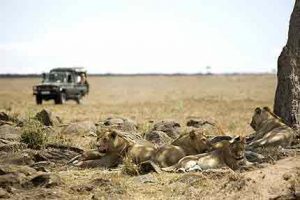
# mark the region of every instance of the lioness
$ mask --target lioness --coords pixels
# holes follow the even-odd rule
[[[223,145],[222,147],[208,153],[200,154],[196,155],[186,156],[179,160],[179,162],[172,166],[166,168],[162,168],[163,171],[178,171],[178,170],[186,172],[188,171],[199,170],[215,169],[224,167],[228,167],[234,170],[238,169],[247,162],[244,156],[246,142],[245,138],[239,136],[229,141],[222,141]]]
[[[291,128],[284,124],[281,118],[276,115],[267,107],[262,108],[262,109],[258,107],[258,108],[255,109],[250,125],[256,132],[252,135],[252,139],[249,145],[249,148],[263,147],[272,146],[277,146],[279,145],[283,147],[289,146],[291,143],[293,138],[294,132]]]
[[[169,145],[165,145],[160,147],[156,152],[153,157],[153,161],[161,167],[167,167],[173,165],[179,161],[182,157],[189,155],[193,155],[197,154],[202,153],[210,149],[210,144],[202,132],[195,130],[193,130],[188,133],[180,136],[174,141]]]
[[[146,161],[151,160],[152,156],[156,149],[155,149],[154,145],[149,142],[145,141],[145,143],[143,144],[137,144],[133,142],[128,140],[121,134],[114,130],[111,130],[106,132],[98,139],[97,144],[98,150],[100,153],[111,154],[117,154],[124,158],[125,157],[131,158],[133,162],[137,164]]]

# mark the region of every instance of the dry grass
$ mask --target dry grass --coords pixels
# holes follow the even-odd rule
[[[143,127],[147,127],[148,120],[173,119],[185,124],[188,117],[214,118],[226,132],[234,134],[244,134],[252,130],[248,126],[254,107],[264,105],[272,107],[276,83],[276,79],[275,75],[269,75],[251,76],[200,76],[184,77],[180,76],[168,77],[163,76],[149,77],[92,77],[89,79],[91,86],[91,92],[84,100],[84,104],[79,106],[74,102],[69,102],[65,105],[54,105],[52,101],[47,102],[41,106],[36,106],[32,92],[32,86],[41,80],[37,78],[0,79],[0,109],[10,110],[11,113],[23,115],[30,113],[34,113],[44,108],[46,108],[54,112],[66,122],[82,120],[88,120],[97,121],[106,117],[116,115],[125,116],[135,120]]]
[[[32,86],[41,80],[36,78],[0,79],[0,110],[5,110],[14,116],[25,117],[45,108],[50,110],[62,118],[65,123],[83,120],[89,120],[96,122],[107,117],[116,115],[131,118],[139,123],[139,130],[142,134],[151,127],[150,120],[156,121],[164,119],[174,119],[184,125],[189,118],[196,117],[207,119],[214,119],[225,133],[235,135],[245,135],[252,132],[249,124],[254,108],[258,106],[272,106],[276,84],[276,75],[248,75],[246,76],[191,76],[187,77],[177,76],[167,77],[163,76],[123,77],[91,77],[89,81],[91,86],[90,94],[84,100],[82,105],[78,105],[74,102],[68,102],[64,105],[54,105],[53,101],[47,102],[41,106],[37,106],[32,95]],[[120,172],[95,169],[89,170],[68,169],[56,171],[64,180],[65,184],[57,190],[63,199],[89,199],[99,197],[106,199],[183,199],[189,198],[196,199],[203,197],[210,199],[212,190],[206,189],[215,184],[220,184],[216,189],[223,187],[222,184],[229,182],[226,178],[219,182],[211,182],[205,177],[185,178],[180,174],[151,174],[150,182],[144,183],[142,178],[127,176]],[[90,148],[92,138],[86,138],[79,136],[67,136],[57,135],[55,139],[60,140],[65,143],[72,143],[82,147]],[[89,190],[91,184],[95,184],[94,189]]]

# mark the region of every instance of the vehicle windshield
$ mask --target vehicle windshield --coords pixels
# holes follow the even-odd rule
[[[43,81],[44,82],[57,83],[66,82],[67,78],[66,73],[60,72],[52,72],[50,73],[45,75]]]

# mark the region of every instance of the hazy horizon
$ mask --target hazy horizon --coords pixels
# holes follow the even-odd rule
[[[1,0],[0,6],[0,74],[37,74],[48,71],[52,68],[62,67],[85,66],[90,73],[103,74],[107,73],[118,74],[136,74],[159,73],[167,74],[178,73],[204,73],[208,71],[214,73],[252,73],[273,72],[277,67],[277,59],[287,39],[289,20],[295,0],[268,0],[262,1],[254,0],[250,2],[245,0],[221,0],[217,1],[201,0],[189,0],[185,1],[175,0],[147,0],[143,1],[131,0],[115,0],[111,1],[91,0]],[[207,70],[208,65],[211,69]]]

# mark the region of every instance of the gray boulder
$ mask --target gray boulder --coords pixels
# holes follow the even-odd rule
[[[29,180],[23,183],[22,186],[23,187],[29,189],[29,188],[38,187],[44,187],[49,188],[63,184],[62,183],[62,179],[57,175],[53,173],[50,173],[40,172],[28,178]]]
[[[4,112],[0,112],[0,120],[3,121],[9,121],[10,119],[8,115]]]
[[[20,128],[5,124],[5,125],[0,126],[0,138],[2,139],[14,141],[19,141],[21,135],[21,131]]]
[[[126,132],[137,132],[137,127],[138,129],[137,123],[130,119],[119,117],[110,117],[108,118],[102,122],[103,126],[106,128],[110,128],[115,129]]]
[[[14,151],[25,148],[26,146],[26,145],[17,141],[14,141],[2,139],[0,137],[0,153],[1,151],[4,152],[9,152]]]
[[[43,125],[48,126],[52,126],[57,125],[62,123],[62,121],[59,117],[52,114],[52,112],[44,109],[42,110],[35,115],[35,119],[36,119],[42,123]]]
[[[96,125],[93,122],[89,121],[84,121],[80,122],[75,122],[71,123],[62,130],[63,135],[64,134],[75,135],[95,135],[96,137],[97,129]]]
[[[4,188],[11,187],[21,187],[22,183],[27,180],[25,179],[29,176],[36,174],[37,171],[36,170],[32,168],[27,166],[13,165],[0,165],[0,187]]]
[[[201,129],[201,130],[204,134],[208,136],[211,135],[223,135],[225,134],[223,130],[218,126],[216,122],[205,120],[197,118],[193,118],[193,119],[188,120],[186,125],[189,127],[198,128],[196,129]]]
[[[161,131],[149,131],[151,132],[147,132],[144,136],[144,137],[146,140],[151,142],[159,146],[161,146],[161,145],[170,143],[172,140],[172,138],[168,136],[165,132]]]
[[[170,120],[165,120],[158,122],[154,125],[152,131],[161,131],[167,134],[170,138],[174,139],[180,136],[181,128],[180,124],[174,121]]]

